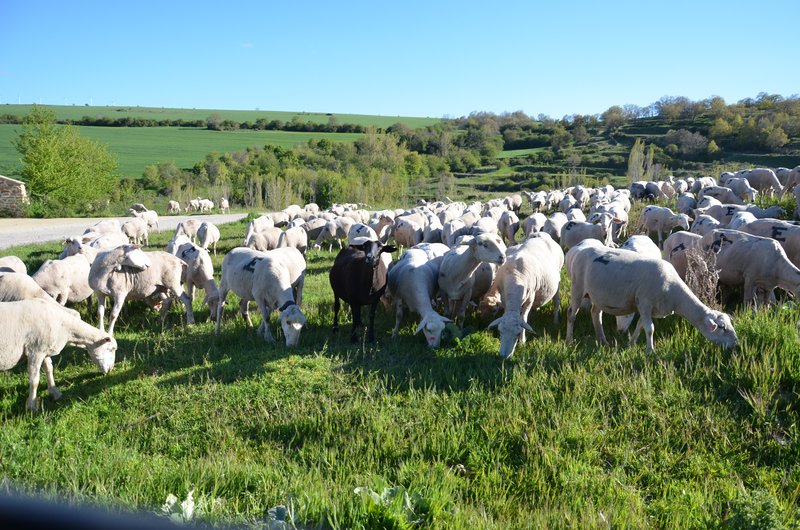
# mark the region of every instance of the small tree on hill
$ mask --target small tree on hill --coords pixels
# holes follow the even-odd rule
[[[14,146],[21,155],[22,173],[28,187],[31,198],[32,214],[48,216],[77,214],[95,210],[105,206],[119,180],[116,174],[117,162],[106,146],[80,136],[78,129],[72,126],[56,126],[54,112],[34,105],[29,115],[24,119],[22,132],[14,142]]]

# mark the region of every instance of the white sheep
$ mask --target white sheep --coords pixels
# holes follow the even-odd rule
[[[275,227],[269,227],[257,232],[251,234],[249,239],[246,244],[247,247],[263,252],[278,248],[281,236],[284,234],[282,229]]]
[[[672,264],[681,278],[685,281],[688,265],[686,254],[687,249],[700,248],[703,236],[687,231],[680,231],[672,234],[665,240],[662,253],[662,258]]]
[[[252,322],[249,313],[248,303],[253,299],[253,275],[256,264],[266,256],[266,252],[260,251],[245,247],[237,247],[228,252],[223,259],[221,269],[221,278],[219,286],[219,296],[220,302],[217,307],[217,313],[215,329],[215,334],[219,336],[222,316],[228,292],[233,291],[240,299],[239,305],[240,313],[244,318],[248,327],[252,327]]]
[[[0,273],[0,302],[10,302],[37,298],[41,298],[50,301],[54,301],[54,298],[38,285],[36,281],[25,273],[9,272]]]
[[[697,208],[697,201],[695,197],[692,193],[683,193],[677,196],[675,200],[675,209],[678,213],[682,213],[688,215],[693,215],[693,211]]]
[[[312,248],[318,251],[321,249],[322,242],[329,241],[329,253],[332,249],[333,241],[337,242],[340,248],[343,248],[347,236],[350,229],[355,222],[352,218],[344,216],[339,216],[332,220],[327,222],[322,228],[316,238]]]
[[[689,230],[689,217],[685,214],[675,214],[670,208],[651,205],[645,208],[642,213],[640,218],[639,225],[640,229],[645,229],[648,235],[657,232],[659,246],[663,243],[663,232],[669,233],[673,228],[678,227]]]
[[[223,197],[219,199],[219,210],[223,213],[230,213],[230,208],[228,199],[224,197]]]
[[[167,213],[171,215],[177,214],[181,212],[181,207],[179,202],[174,200],[170,200],[168,203]]]
[[[564,264],[564,255],[558,244],[546,233],[540,232],[532,235],[522,243],[509,249],[505,263],[499,267],[494,281],[488,293],[481,302],[481,311],[485,314],[501,306],[505,309],[503,315],[490,323],[489,329],[497,327],[500,335],[500,358],[507,359],[513,354],[518,342],[522,344],[526,342],[525,331],[534,331],[527,322],[530,309],[536,309],[553,300],[554,306],[554,321],[558,322],[560,271]]]
[[[134,209],[130,209],[126,212],[129,216],[141,218],[146,221],[149,229],[155,228],[157,232],[159,228],[158,221],[158,216],[157,212],[150,210],[138,211]]]
[[[541,231],[549,234],[554,241],[559,242],[561,237],[563,227],[568,221],[568,220],[565,214],[561,212],[552,213],[545,223]]]
[[[744,204],[745,201],[735,193],[730,188],[722,186],[709,186],[702,189],[698,195],[698,200],[702,200],[703,197],[708,196],[712,197],[718,200],[722,203],[737,204]]]
[[[751,186],[748,180],[744,178],[730,178],[726,183],[726,187],[730,188],[732,192],[741,199],[748,202],[753,202],[757,193],[757,190]],[[721,200],[723,203],[728,201]]]
[[[61,310],[57,305],[50,301],[36,299],[13,302],[0,303],[0,319],[4,326],[4,337],[0,344],[0,370],[9,370],[18,364],[23,357],[27,358],[29,382],[29,392],[26,407],[34,412],[37,408],[37,391],[40,379],[40,370],[43,365],[50,396],[56,401],[63,396],[55,384],[51,357],[58,354],[68,344],[86,349],[90,357],[104,375],[113,368],[117,344],[110,334],[103,332],[84,322],[78,317]]]
[[[724,226],[713,217],[705,214],[697,215],[691,226],[690,232],[701,236],[716,228],[721,228]]]
[[[185,287],[185,291],[191,302],[194,298],[195,287],[203,288],[206,294],[202,302],[209,307],[209,313],[212,320],[216,318],[219,301],[219,292],[214,277],[213,263],[208,251],[190,242],[186,241],[176,249],[175,255],[187,264],[183,272],[181,279]]]
[[[89,283],[98,299],[98,328],[104,329],[106,297],[114,298],[108,331],[113,336],[114,326],[126,299],[146,299],[154,295],[161,297],[169,292],[180,298],[186,309],[188,325],[195,322],[190,298],[183,290],[181,282],[182,271],[186,266],[185,262],[169,253],[160,251],[144,253],[137,246],[126,245],[98,253],[90,269]],[[162,321],[165,321],[172,299],[165,297],[161,309]]]
[[[260,330],[264,339],[269,342],[275,341],[269,329],[269,317],[273,310],[280,311],[280,322],[287,348],[298,345],[301,329],[306,323],[306,319],[299,307],[301,300],[306,268],[306,262],[301,253],[293,247],[285,247],[269,252],[254,266],[252,296],[258,306],[262,315],[262,322]]]
[[[773,239],[779,243],[786,253],[790,261],[796,266],[800,266],[800,226],[794,224],[790,222],[774,219],[765,218],[767,219],[755,219],[749,222],[741,224],[737,227],[729,226],[730,229],[737,229],[743,232],[753,235]]]
[[[443,255],[439,270],[437,279],[440,295],[446,302],[447,316],[457,322],[464,321],[467,307],[472,297],[472,288],[475,280],[474,275],[480,264],[484,262],[502,265],[505,260],[506,246],[498,235],[482,234],[471,239],[468,244],[450,250]]]
[[[280,236],[277,248],[290,247],[296,248],[301,254],[305,255],[308,245],[308,236],[306,230],[301,226],[297,226],[295,227],[287,228]]]
[[[16,272],[24,274],[27,274],[27,268],[25,264],[19,257],[11,255],[11,256],[0,257],[0,272]]]
[[[137,217],[122,224],[121,230],[127,237],[129,243],[149,245],[149,228],[146,220],[140,217]]]
[[[246,246],[253,234],[275,226],[275,224],[271,216],[263,215],[250,221],[247,227],[243,242]]]
[[[436,292],[438,285],[437,281],[439,269],[442,258],[429,259],[428,255],[425,250],[412,248],[407,250],[400,260],[393,263],[388,272],[387,279],[387,291],[388,299],[393,300],[395,311],[395,324],[392,337],[398,336],[400,326],[403,316],[403,306],[420,315],[421,319],[415,333],[423,331],[427,344],[431,347],[439,347],[442,332],[447,322],[452,320],[437,313],[433,308],[431,302]]]
[[[536,233],[542,230],[548,218],[543,214],[539,212],[534,212],[523,221],[523,233],[525,238],[529,238],[531,234]]]
[[[603,344],[608,345],[602,326],[602,313],[607,312],[614,315],[625,315],[638,311],[640,318],[630,344],[636,343],[640,331],[644,330],[648,352],[654,352],[653,333],[653,318],[660,318],[676,313],[684,317],[708,339],[726,347],[733,347],[738,341],[729,316],[706,307],[689,289],[669,263],[661,259],[653,259],[622,250],[586,247],[579,250],[572,258],[570,276],[572,281],[571,300],[567,315],[566,341],[573,341],[574,322],[585,296],[591,301],[591,314],[597,340]]]
[[[181,221],[177,224],[173,239],[179,235],[183,234],[190,238],[191,242],[195,242],[197,237],[197,232],[202,222],[197,219],[190,219],[192,218]]]
[[[512,211],[504,211],[501,215],[500,219],[498,222],[498,229],[505,243],[510,246],[516,244],[515,235],[520,226],[520,221],[517,215]]]
[[[212,223],[206,221],[201,223],[197,230],[197,238],[201,247],[206,251],[211,245],[214,255],[216,255],[216,245],[220,239],[220,232],[217,226]]]
[[[643,235],[632,235],[619,249],[630,251],[644,256],[656,259],[661,259],[662,253],[658,246],[647,236]],[[622,315],[616,316],[616,324],[618,332],[623,332],[627,331],[635,316],[635,312],[628,315]]]
[[[747,179],[751,186],[761,193],[771,197],[773,192],[780,196],[783,194],[783,187],[772,169],[766,168],[754,168],[754,169],[738,171],[734,177],[743,177]]]
[[[97,254],[95,250],[85,245],[80,245],[76,253],[59,260],[47,260],[32,277],[32,278],[41,288],[62,305],[68,303],[77,303],[89,299],[94,292],[89,284],[88,279],[91,265]]]

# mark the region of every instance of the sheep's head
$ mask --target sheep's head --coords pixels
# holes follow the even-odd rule
[[[530,325],[522,319],[519,314],[506,314],[490,323],[488,327],[490,329],[496,326],[499,332],[501,344],[499,354],[503,360],[510,358],[513,354],[517,344],[521,339],[524,343],[524,330],[533,331]]]
[[[121,271],[123,266],[130,267],[141,271],[147,269],[151,264],[151,260],[143,250],[137,245],[125,245],[123,248],[123,253],[122,258],[116,268],[117,271]]]
[[[738,345],[738,339],[730,318],[727,314],[711,310],[704,320],[702,326],[699,328],[702,334],[709,340],[726,348],[730,348]]]
[[[675,221],[675,226],[679,227],[685,230],[689,230],[689,223],[690,219],[687,214],[677,214]]]
[[[203,303],[208,305],[210,313],[210,320],[216,321],[217,311],[219,304],[220,300],[219,293],[215,292],[209,293],[208,292],[204,298]]]
[[[481,234],[470,240],[468,244],[473,250],[475,256],[479,261],[501,265],[505,262],[506,246],[500,237],[495,234]]]
[[[431,314],[422,319],[415,332],[415,334],[422,331],[425,336],[427,344],[431,347],[434,348],[439,346],[442,332],[448,322],[452,322],[452,320],[437,314]]]
[[[106,335],[105,337],[90,345],[87,349],[92,360],[103,374],[110,372],[114,365],[115,361],[115,355],[117,348],[117,341],[110,335]]]
[[[301,331],[307,320],[298,306],[293,303],[281,311],[280,320],[287,347],[292,347],[297,345],[299,341]]]

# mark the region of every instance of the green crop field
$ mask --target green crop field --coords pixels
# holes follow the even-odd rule
[[[125,178],[140,177],[147,165],[172,161],[180,168],[190,168],[212,151],[220,153],[237,151],[249,147],[272,145],[288,147],[307,142],[310,138],[346,142],[352,142],[363,135],[356,133],[321,133],[278,131],[213,131],[205,129],[172,127],[89,127],[81,126],[80,131],[81,135],[107,145],[118,161],[120,174]],[[19,155],[11,143],[18,136],[21,125],[0,125],[0,173],[14,178],[19,172]]]
[[[257,119],[276,120],[290,123],[295,116],[303,123],[307,122],[327,124],[333,117],[339,125],[350,124],[385,128],[399,122],[413,128],[422,127],[439,122],[440,118],[393,116],[378,116],[353,114],[251,110],[191,109],[158,108],[131,106],[86,106],[42,105],[56,113],[58,120],[79,120],[87,116],[91,118],[108,118],[117,119],[126,117],[159,120],[205,120],[213,114],[218,114],[225,120],[231,120],[239,123],[248,122],[254,123]],[[26,116],[33,105],[0,104],[0,114],[9,114],[15,116]]]
[[[99,374],[83,350],[70,347],[54,359],[56,381],[65,396],[57,403],[43,391],[38,415],[24,411],[28,385],[24,365],[0,374],[0,472],[4,486],[69,501],[159,512],[170,494],[182,501],[192,492],[196,519],[272,528],[793,528],[800,522],[800,431],[797,408],[800,403],[800,307],[788,300],[758,311],[738,307],[732,315],[741,346],[730,352],[713,345],[679,316],[656,320],[656,354],[646,354],[642,343],[630,347],[607,321],[612,348],[597,345],[588,313],[578,315],[575,344],[562,341],[570,281],[562,281],[561,325],[553,325],[551,302],[531,315],[532,337],[508,362],[499,361],[497,336],[473,316],[466,322],[473,333],[431,350],[415,332],[417,315],[408,315],[397,339],[389,338],[393,317],[378,309],[377,343],[350,345],[347,322],[338,336],[331,333],[332,299],[327,277],[334,253],[309,253],[302,309],[309,319],[298,347],[289,351],[282,343],[266,344],[235,315],[236,296],[229,296],[220,336],[216,337],[198,292],[194,305],[198,325],[185,328],[182,308],[172,308],[165,328],[146,305],[128,302],[117,327],[117,366],[107,377]],[[31,271],[60,250],[56,243],[5,250],[23,257]],[[217,271],[224,253],[240,243],[245,224],[223,225]],[[150,240],[162,246],[170,236],[158,233]],[[85,320],[97,321],[80,305]],[[270,325],[280,332],[275,314]]]

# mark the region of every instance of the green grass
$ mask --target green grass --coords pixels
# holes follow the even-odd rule
[[[530,316],[535,336],[505,364],[498,359],[499,339],[483,330],[434,351],[427,348],[408,317],[397,340],[388,336],[394,319],[378,309],[377,343],[350,345],[348,324],[337,337],[330,332],[332,299],[327,276],[334,254],[309,254],[303,309],[309,320],[297,349],[263,342],[234,315],[235,296],[229,297],[220,337],[215,337],[199,292],[194,306],[199,324],[186,329],[181,309],[173,309],[164,330],[155,313],[138,303],[128,304],[117,326],[119,349],[116,368],[105,378],[96,371],[84,351],[69,347],[55,359],[56,379],[65,397],[56,403],[43,392],[40,415],[26,413],[27,378],[23,365],[0,375],[0,475],[17,488],[57,498],[96,502],[123,508],[158,510],[170,492],[183,499],[192,488],[203,519],[259,526],[267,520],[270,506],[290,505],[301,528],[410,528],[409,517],[425,528],[653,527],[658,528],[705,528],[767,521],[777,528],[798,524],[800,344],[797,327],[800,311],[793,303],[757,312],[741,309],[733,315],[742,346],[731,353],[712,345],[682,319],[673,317],[656,321],[656,355],[645,355],[643,343],[628,348],[615,332],[607,332],[615,347],[597,346],[588,314],[579,314],[574,345],[562,342],[569,281],[562,283],[562,326],[553,326],[551,304]],[[7,250],[22,257],[32,270],[59,250],[56,243]],[[245,224],[224,225],[218,269],[223,253],[239,243]],[[402,495],[391,502],[388,487],[401,487],[412,500],[408,516],[402,507]],[[385,502],[353,491],[360,486],[387,495]],[[162,246],[169,236],[161,233],[152,239]],[[472,320],[468,324],[482,330],[486,325]],[[274,314],[271,328],[280,331]]]
[[[197,109],[158,108],[131,106],[103,106],[41,105],[55,112],[59,120],[79,120],[86,116],[93,118],[107,117],[117,119],[126,117],[159,120],[205,120],[212,114],[219,114],[223,120],[231,120],[238,123],[249,122],[254,123],[257,119],[276,120],[291,122],[294,117],[298,117],[302,123],[310,122],[327,124],[333,116],[339,125],[348,124],[385,128],[399,122],[413,128],[423,127],[442,121],[438,118],[397,116],[384,116],[353,114],[253,110]],[[8,114],[16,116],[24,116],[30,113],[32,105],[0,104],[0,114]]]
[[[110,151],[117,156],[120,174],[127,178],[140,177],[147,165],[172,161],[180,168],[188,169],[204,159],[207,154],[213,151],[220,153],[231,152],[250,147],[269,145],[288,147],[307,142],[310,138],[344,142],[352,142],[364,135],[353,133],[317,133],[278,131],[213,131],[205,129],[168,127],[148,127],[128,128],[106,127],[79,127],[81,135],[107,145]],[[0,125],[0,169],[5,176],[18,177],[20,167],[18,154],[11,142],[19,136],[21,125]]]

